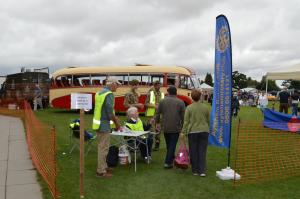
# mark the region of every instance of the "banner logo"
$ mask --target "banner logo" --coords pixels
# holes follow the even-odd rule
[[[226,50],[229,46],[230,39],[229,32],[226,26],[223,26],[220,30],[218,35],[217,38],[217,42],[216,40],[217,45],[217,49],[222,52],[222,53],[226,51]]]

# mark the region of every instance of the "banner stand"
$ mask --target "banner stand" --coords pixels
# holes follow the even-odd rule
[[[234,179],[236,180],[240,180],[241,176],[228,166],[228,167],[225,168],[220,171],[216,171],[216,175],[219,179],[224,180],[230,180]]]
[[[216,146],[228,148],[228,158],[227,167],[219,171],[216,171],[216,176],[223,180],[240,179],[240,175],[230,168],[230,151],[231,145],[232,109],[232,66],[232,53],[231,36],[229,24],[227,18],[223,15],[219,15],[216,19],[216,30],[215,51],[214,86],[213,104],[212,104],[210,124],[210,130],[209,143]]]

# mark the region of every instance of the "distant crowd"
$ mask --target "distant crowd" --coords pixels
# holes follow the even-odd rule
[[[270,101],[267,95],[264,91],[258,92],[245,92],[237,91],[239,92],[234,92],[233,97],[232,104],[233,116],[237,116],[238,110],[239,110],[239,106],[251,106],[261,108],[262,110],[267,107],[268,107],[269,101]],[[275,102],[278,101],[280,103],[278,111],[287,114],[290,107],[291,107],[292,116],[293,115],[298,115],[298,104],[300,99],[298,90],[295,89],[292,93],[287,91],[287,87],[283,87],[283,90],[277,93],[277,96],[270,96],[270,97],[272,101],[271,105],[271,109],[275,110]]]

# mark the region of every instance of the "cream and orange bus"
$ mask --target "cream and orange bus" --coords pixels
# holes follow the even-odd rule
[[[70,109],[70,104],[71,93],[89,93],[93,94],[93,101],[94,99],[94,94],[102,89],[105,84],[106,79],[110,76],[117,78],[122,84],[114,94],[115,96],[115,108],[116,112],[125,112],[126,110],[124,106],[124,95],[130,90],[130,86],[129,82],[134,79],[140,81],[138,91],[140,95],[139,100],[140,103],[144,103],[146,98],[147,93],[155,81],[160,81],[162,85],[161,91],[165,93],[169,85],[173,85],[177,87],[177,97],[184,101],[186,105],[190,104],[192,101],[190,97],[191,89],[195,88],[199,88],[199,83],[195,76],[195,74],[192,70],[185,67],[173,66],[159,66],[139,65],[137,66],[109,67],[70,67],[59,70],[52,74],[51,84],[49,96],[50,105],[55,108]],[[142,112],[145,110],[139,110]]]

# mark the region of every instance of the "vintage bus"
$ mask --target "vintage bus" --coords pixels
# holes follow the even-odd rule
[[[115,108],[116,112],[125,112],[126,110],[124,106],[124,96],[130,89],[130,81],[136,78],[139,82],[139,86],[138,91],[140,95],[139,100],[140,103],[144,103],[148,91],[152,86],[154,81],[160,81],[162,85],[161,90],[162,92],[167,93],[167,88],[170,84],[176,86],[178,90],[177,97],[184,101],[186,105],[190,104],[192,101],[190,97],[191,89],[195,88],[199,88],[199,83],[197,80],[193,71],[185,67],[173,66],[159,66],[139,65],[137,66],[111,67],[70,67],[59,70],[52,74],[51,85],[49,94],[50,96],[50,105],[55,108],[70,109],[71,102],[70,104],[71,93],[89,93],[93,94],[93,105],[94,103],[94,96],[96,92],[100,91],[105,84],[106,79],[111,76],[118,79],[122,83],[115,93]],[[139,110],[142,112],[145,110]]]

